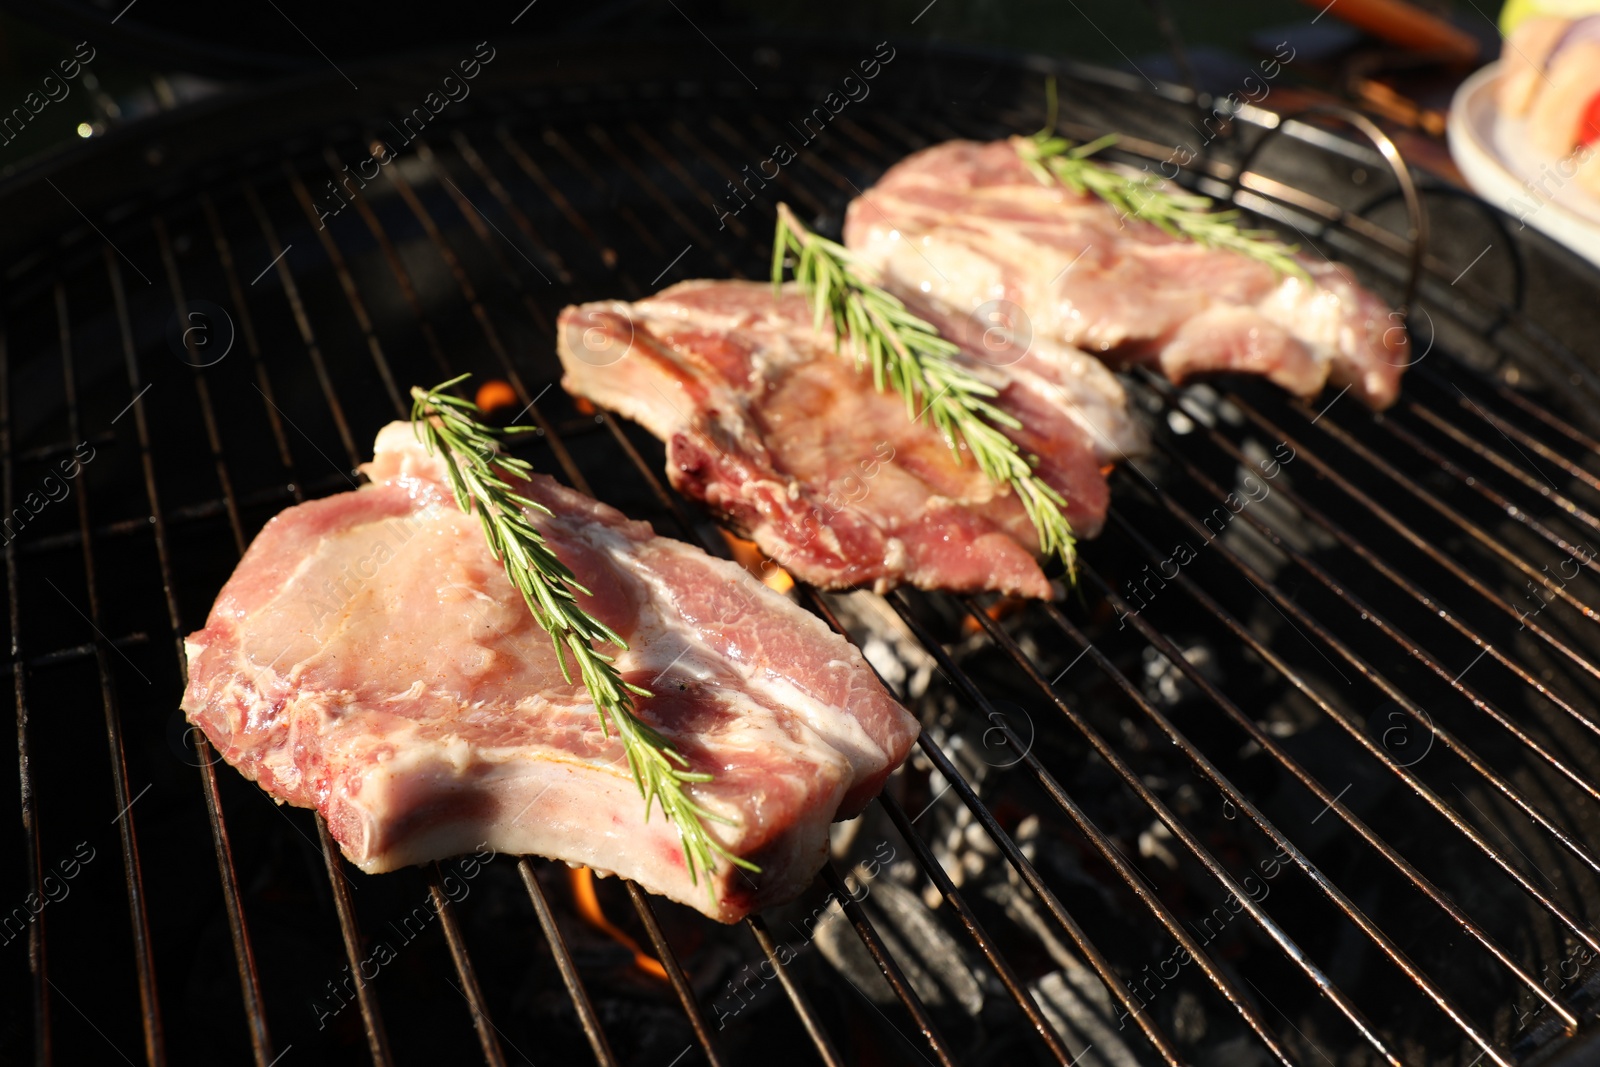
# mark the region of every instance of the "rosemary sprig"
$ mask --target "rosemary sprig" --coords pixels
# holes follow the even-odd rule
[[[655,803],[677,830],[692,882],[698,885],[698,871],[712,872],[715,854],[752,872],[760,869],[727,850],[708,833],[706,822],[733,823],[693,802],[685,787],[712,780],[711,774],[687,771],[688,762],[670,741],[634,714],[634,697],[650,697],[651,693],[622,679],[611,657],[596,650],[596,643],[609,643],[624,651],[629,647],[620,636],[577,604],[576,593],[590,594],[558,558],[529,519],[529,512],[551,513],[546,507],[516,492],[511,483],[527,479],[533,470],[527,461],[503,454],[499,448],[501,434],[527,431],[533,427],[512,427],[500,432],[474,419],[474,404],[446,392],[470,376],[464,374],[429,389],[411,388],[413,428],[429,453],[443,458],[456,501],[463,511],[478,516],[491,552],[523,597],[538,624],[549,634],[565,679],[572,680],[567,661],[569,655],[596,706],[604,737],[615,729],[622,742],[630,770],[646,804],[646,822]]]
[[[810,299],[816,330],[831,328],[837,350],[848,340],[859,369],[870,364],[877,391],[893,390],[903,396],[912,422],[927,415],[960,461],[965,448],[992,483],[1010,486],[1017,494],[1038,535],[1041,554],[1060,557],[1071,575],[1075,570],[1075,542],[1064,512],[1065,498],[1035,474],[1032,464],[1002,431],[1021,428],[1016,419],[990,402],[998,390],[974,376],[954,358],[960,348],[939,334],[931,324],[911,313],[900,300],[868,280],[865,269],[845,247],[807,230],[784,203],[779,205],[771,275],[776,290],[781,286],[786,255],[794,255],[793,277]]]
[[[1114,133],[1080,145],[1055,135],[1057,101],[1054,78],[1047,80],[1047,124],[1030,138],[1014,139],[1020,157],[1041,184],[1059,183],[1080,195],[1089,193],[1110,205],[1124,218],[1132,217],[1150,222],[1172,236],[1190,239],[1204,246],[1232,251],[1265,263],[1278,272],[1310,280],[1305,268],[1293,257],[1297,247],[1282,243],[1272,231],[1238,227],[1239,210],[1214,211],[1214,201],[1203,195],[1181,191],[1174,185],[1148,177],[1137,178],[1090,158],[1119,140]]]

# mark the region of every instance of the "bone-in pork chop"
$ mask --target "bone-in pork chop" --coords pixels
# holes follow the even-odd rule
[[[458,510],[438,459],[426,454],[409,424],[395,422],[379,433],[366,487],[292,507],[267,523],[222,591],[204,628],[187,639],[190,680],[182,707],[228,761],[280,801],[319,810],[349,860],[372,873],[489,847],[512,854],[535,853],[622,875],[728,923],[810,884],[826,858],[829,822],[858,813],[905,757],[918,723],[888,695],[856,650],[822,623],[743,572],[539,475],[520,490],[555,513],[532,518],[555,551],[593,595],[579,601],[631,645],[616,661],[625,678],[654,692],[637,711],[713,781],[692,787],[694,800],[735,825],[708,825],[723,846],[763,868],[752,875],[721,861],[712,878],[714,898],[691,884],[675,831],[657,811],[648,822],[615,733],[605,740],[586,690],[563,680],[550,642],[486,547],[477,519]]]
[[[878,393],[871,378],[816,331],[805,297],[789,285],[778,299],[769,284],[693,280],[632,304],[612,300],[567,308],[560,317],[558,340],[566,390],[636,420],[667,443],[667,472],[675,487],[711,506],[794,575],[821,587],[913,585],[965,591],[986,589],[1046,598],[1052,589],[1036,561],[1038,538],[1016,494],[990,482],[971,460],[957,461],[943,437],[896,396]],[[1144,439],[1115,377],[1091,357],[1037,337],[1031,345],[1003,345],[987,359],[973,352],[962,357],[973,372],[1000,390],[995,403],[1016,417],[1022,428],[1008,433],[1024,454],[1038,457],[1037,473],[1067,499],[1066,516],[1079,537],[1093,537],[1103,523],[1108,494],[1102,466],[1142,449]]]
[[[919,151],[892,167],[848,208],[843,236],[848,247],[882,275],[883,284],[950,333],[950,324],[973,319],[983,329],[1004,309],[1024,315],[1033,333],[1118,360],[1156,364],[1174,383],[1207,372],[1232,371],[1262,375],[1301,396],[1315,395],[1326,382],[1350,388],[1376,409],[1394,402],[1410,347],[1399,317],[1340,266],[1304,252],[1297,258],[1310,279],[1278,274],[1271,266],[1233,251],[1208,248],[1122,214],[1098,198],[1039,181],[1018,156],[1019,138],[988,143],[954,140]]]

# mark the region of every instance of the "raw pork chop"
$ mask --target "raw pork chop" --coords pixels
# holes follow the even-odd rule
[[[804,296],[791,286],[776,300],[769,284],[693,280],[636,303],[602,302],[566,308],[560,319],[557,338],[568,391],[632,418],[666,442],[669,478],[678,489],[711,505],[792,574],[829,589],[871,583],[881,590],[900,583],[965,591],[992,589],[1040,598],[1052,592],[1036,560],[1038,539],[1020,501],[1008,488],[992,485],[971,460],[960,464],[927,420],[913,422],[902,399],[876,392],[869,372],[861,372],[816,331]],[[1067,517],[1078,537],[1092,537],[1102,526],[1108,495],[1101,465],[1140,448],[1144,439],[1126,411],[1122,386],[1096,360],[1058,345],[1036,342],[1029,351],[1005,350],[988,365],[974,359],[971,368],[1002,391],[996,401],[1023,424],[1011,435],[1025,454],[1038,455],[1040,475],[1065,496]]]
[[[697,802],[737,824],[710,830],[727,848],[763,867],[755,876],[721,863],[712,878],[716,899],[690,883],[675,832],[657,811],[648,822],[615,733],[606,741],[584,688],[564,682],[549,641],[488,551],[478,521],[460,511],[443,480],[442,465],[416,442],[410,424],[395,422],[379,433],[366,487],[293,507],[268,522],[222,591],[205,628],[187,639],[190,680],[182,707],[229,762],[279,800],[319,810],[349,860],[372,873],[489,847],[505,853],[536,853],[622,875],[728,923],[809,885],[826,858],[829,822],[858,813],[906,755],[919,729],[915,720],[890,698],[856,650],[817,619],[756,582],[737,566],[668,538],[540,475],[520,490],[555,513],[533,519],[557,553],[594,595],[583,606],[630,642],[617,662],[626,678],[653,691],[638,712],[714,780],[692,789]]]
[[[1409,355],[1405,331],[1376,296],[1359,286],[1345,269],[1320,258],[1298,257],[1312,281],[1276,273],[1270,266],[1242,255],[1171,237],[1152,224],[1125,218],[1098,198],[1042,183],[1022,164],[1016,139],[988,143],[951,141],[917,152],[890,169],[877,184],[849,205],[844,229],[845,243],[883,276],[884,284],[945,329],[976,314],[985,322],[997,301],[1024,310],[1033,333],[1119,359],[1156,364],[1175,383],[1204,372],[1231,371],[1261,374],[1302,397],[1315,395],[1327,381],[1346,386],[1377,409],[1394,402]]]

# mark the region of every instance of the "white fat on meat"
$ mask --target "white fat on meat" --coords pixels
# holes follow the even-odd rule
[[[929,419],[914,420],[902,397],[878,392],[869,373],[836,350],[831,334],[817,330],[807,301],[792,284],[775,297],[771,285],[734,281],[689,281],[635,303],[605,301],[564,309],[557,331],[566,390],[640,423],[667,444],[667,473],[675,488],[706,503],[795,577],[826,589],[868,585],[881,591],[899,585],[1050,597],[1055,591],[1039,567],[1037,534],[1015,492],[988,479],[970,458],[958,459]],[[1104,466],[1141,454],[1148,445],[1117,378],[1099,362],[1046,336],[990,353],[978,337],[953,336],[962,349],[955,359],[998,392],[994,402],[1019,424],[1006,432],[1024,455],[1037,458],[1036,474],[1063,495],[1074,534],[1092,538],[1103,523],[1108,496]]]
[[[1131,218],[1095,197],[1039,181],[1017,154],[1022,138],[986,143],[954,140],[919,151],[896,165],[847,208],[844,242],[897,295],[949,333],[961,333],[962,323],[1000,299],[1025,313],[1034,335],[1123,362],[1147,362],[1178,383],[1196,374],[1230,371],[1261,375],[1302,396],[1314,395],[1327,383],[1347,385],[1375,409],[1393,403],[1410,356],[1401,319],[1343,268],[1309,252],[1297,255],[1305,280],[1233,251],[1208,248]]]
[[[709,883],[691,884],[675,831],[658,810],[648,819],[615,733],[605,738],[586,690],[563,679],[551,643],[489,552],[477,521],[455,506],[437,457],[427,455],[407,423],[382,430],[362,489],[289,508],[266,525],[217,599],[206,626],[185,641],[191,677],[182,707],[227,760],[279,801],[317,809],[350,862],[373,873],[478,850],[540,855],[614,872],[726,922],[795,895],[812,881],[826,857],[829,822],[858,812],[905,757],[919,729],[846,640],[730,562],[717,560],[539,475],[520,490],[554,512],[532,520],[593,596],[579,599],[631,645],[615,660],[625,678],[652,691],[638,712],[714,780],[691,788],[695,801],[722,819],[709,830],[726,848],[763,868],[753,875],[720,861]]]

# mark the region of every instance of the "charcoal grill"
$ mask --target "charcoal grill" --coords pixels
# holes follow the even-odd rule
[[[1339,124],[1245,108],[1180,176],[1354,269],[1410,319],[1418,357],[1399,405],[1380,416],[1331,391],[1311,406],[1236,380],[1176,390],[1135,373],[1129,387],[1156,429],[1154,453],[1119,468],[1112,517],[1067,600],[1051,605],[922,594],[795,595],[854,638],[932,727],[872,812],[893,845],[903,892],[841,852],[794,915],[843,914],[833,946],[876,965],[867,976],[825,965],[789,912],[727,931],[628,885],[598,885],[608,917],[660,964],[660,978],[618,960],[576,915],[564,868],[535,858],[367,877],[344,865],[320,820],[269,803],[181,722],[182,647],[255,530],[285,505],[350,487],[376,427],[405,413],[405,388],[467,370],[510,383],[539,435],[523,451],[536,465],[671,534],[728,552],[705,513],[664,486],[661,446],[634,426],[579,407],[558,388],[551,323],[567,302],[642,295],[685,276],[762,276],[778,199],[835,232],[846,202],[907,151],[953,136],[992,137],[1039,128],[1047,73],[1060,79],[1067,135],[1120,131],[1119,159],[1156,167],[1197,136],[1213,102],[1107,70],[908,45],[813,139],[796,126],[875,45],[728,38],[589,50],[503,45],[479,78],[319,229],[348,173],[464,54],[348,69],[360,98],[333,72],[168,115],[90,146],[0,189],[7,269],[0,323],[0,488],[21,814],[4,831],[3,928],[0,1062],[537,1062],[1321,1063],[1498,1064],[1588,1061],[1600,939],[1600,727],[1593,541],[1600,532],[1600,379],[1589,356],[1600,276],[1564,251],[1452,188],[1397,184],[1377,149]],[[780,138],[800,151],[735,214],[718,216]],[[916,961],[932,953],[964,970],[983,1007],[974,1011]],[[887,896],[919,904],[938,936],[885,925]],[[1043,981],[1052,973],[1074,981],[1076,1014]],[[394,962],[371,966],[378,941],[400,944]],[[1413,195],[1433,236],[1417,247]],[[961,864],[989,856],[984,882]]]

